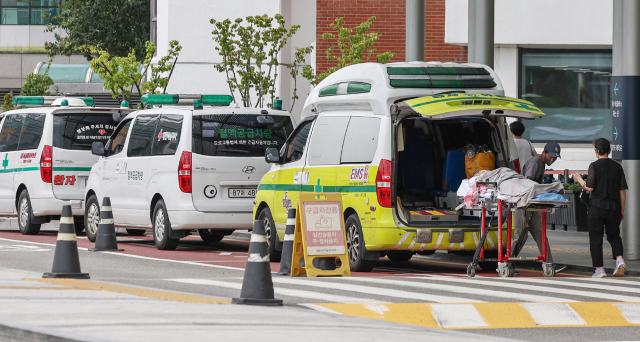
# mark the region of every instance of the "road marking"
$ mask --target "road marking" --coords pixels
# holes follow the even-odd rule
[[[488,296],[506,299],[513,299],[518,301],[541,302],[573,302],[573,300],[562,298],[536,295],[532,295],[514,292],[510,292],[490,290],[485,289],[441,284],[399,280],[383,279],[368,277],[362,277],[358,278],[349,278],[348,280],[373,283],[413,287],[438,291],[459,293],[471,295]]]
[[[380,288],[334,282],[285,278],[273,278],[273,282],[276,283],[324,288],[345,291],[349,291],[374,295],[419,300],[441,303],[477,303],[482,301],[464,298],[445,296],[435,295],[391,289]]]
[[[561,303],[528,303],[524,304],[521,304],[528,312],[537,324],[546,326],[553,325],[585,325],[586,323],[582,317],[571,307],[567,304]]]
[[[629,323],[634,324],[640,324],[640,304],[627,304],[617,303],[613,305],[615,305],[622,313],[624,317]]]
[[[557,293],[575,296],[591,297],[599,299],[605,299],[614,301],[631,302],[640,302],[640,297],[636,297],[598,292],[569,289],[559,288],[555,288],[547,286],[543,286],[523,284],[521,282],[513,281],[513,278],[502,278],[494,280],[488,280],[491,278],[472,279],[474,278],[459,278],[439,276],[430,276],[443,281],[447,281],[486,286],[491,286],[509,288],[520,290],[540,291],[550,293]],[[414,277],[418,279],[423,277]]]
[[[636,286],[640,286],[640,282],[632,280],[613,279],[611,278],[593,278],[589,277],[587,278],[575,278],[578,280],[593,282],[611,283],[629,285]]]
[[[351,297],[302,290],[274,287],[274,293],[278,295],[305,298],[316,300],[321,300],[330,302],[347,303],[381,303],[381,301],[370,299],[355,298]],[[181,279],[167,279],[167,280],[176,282],[200,285],[207,285],[241,290],[242,286],[242,283],[230,282],[206,279],[185,278]]]
[[[217,304],[230,304],[231,302],[227,300],[210,297],[201,296],[156,290],[147,289],[110,284],[86,280],[70,279],[40,279],[36,278],[27,280],[36,281],[72,287],[76,289],[113,292],[133,295],[143,297],[188,303]]]
[[[0,290],[8,289],[23,290],[79,290],[74,288],[68,287],[45,287],[25,286],[0,286]]]
[[[297,305],[301,306],[306,307],[316,311],[327,313],[331,314],[342,315],[342,314],[338,312],[322,306],[315,304],[304,303],[300,304]]]
[[[584,288],[605,290],[609,291],[626,292],[635,293],[640,294],[640,288],[635,288],[629,287],[608,285],[592,284],[581,283],[566,281],[551,279],[522,278],[513,278],[514,281],[527,282],[539,283],[554,284],[577,287]],[[640,300],[640,298],[637,299]]]
[[[36,246],[20,245],[9,245],[7,246],[0,246],[0,251],[13,251],[32,252],[51,251],[51,249],[46,249],[40,248]]]
[[[471,304],[434,304],[430,306],[437,322],[442,328],[460,328],[483,327],[487,326],[487,324],[480,315],[477,309]]]

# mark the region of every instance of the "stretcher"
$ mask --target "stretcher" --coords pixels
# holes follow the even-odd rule
[[[542,254],[535,257],[521,257],[512,254],[511,244],[513,227],[512,213],[516,210],[514,205],[497,197],[497,182],[477,182],[478,188],[482,185],[493,190],[488,198],[482,197],[478,193],[477,202],[472,206],[460,205],[456,210],[481,211],[481,237],[472,261],[467,268],[467,277],[474,277],[479,262],[498,262],[497,270],[500,277],[514,277],[514,262],[520,260],[534,260],[542,263],[543,275],[549,277],[555,277],[555,266],[547,261],[547,252],[546,221],[548,213],[554,213],[556,208],[568,207],[569,201],[530,200],[526,207],[522,208],[530,212],[537,212],[541,213],[542,237]],[[485,258],[485,243],[493,220],[497,213],[498,224],[497,232],[498,240],[498,249],[497,258]],[[503,248],[503,210],[508,212],[506,219],[507,239],[506,248]],[[529,231],[527,227],[520,236],[513,250],[518,251]],[[492,213],[487,227],[487,212]]]

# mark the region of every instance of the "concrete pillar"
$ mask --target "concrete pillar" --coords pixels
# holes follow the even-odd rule
[[[470,0],[469,5],[468,47],[468,62],[485,64],[492,68],[494,67],[494,21],[495,5],[494,0]]]
[[[614,27],[613,46],[613,56],[614,66],[613,75],[624,76],[640,76],[640,3],[636,0],[614,0],[614,14],[613,23]],[[621,226],[621,230],[624,248],[624,257],[630,260],[640,260],[640,160],[623,160],[622,163],[628,186],[626,201],[625,218]],[[625,115],[640,115],[640,113],[628,113]]]
[[[407,62],[416,61],[424,61],[425,57],[425,0],[406,0],[406,44],[405,48],[406,60]]]

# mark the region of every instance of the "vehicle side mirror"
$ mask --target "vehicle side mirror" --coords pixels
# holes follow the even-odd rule
[[[265,154],[265,161],[268,163],[276,163],[280,164],[282,162],[281,161],[278,148],[270,147],[266,149]]]
[[[104,156],[105,154],[105,146],[103,142],[96,141],[92,143],[92,154],[100,156]]]

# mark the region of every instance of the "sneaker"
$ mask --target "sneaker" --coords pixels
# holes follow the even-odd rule
[[[556,275],[557,274],[566,270],[567,268],[566,264],[565,266],[562,266],[555,270]]]
[[[596,270],[592,276],[592,278],[603,278],[607,277],[607,276],[603,268],[596,268]]]
[[[616,277],[621,277],[624,275],[626,268],[626,264],[623,262],[621,262],[616,264],[616,267],[613,273],[613,276]]]

